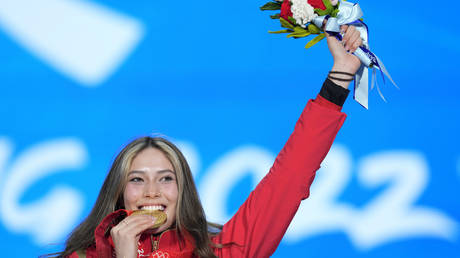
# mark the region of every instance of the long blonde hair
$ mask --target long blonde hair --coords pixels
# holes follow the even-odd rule
[[[186,232],[194,238],[195,248],[195,254],[199,257],[217,257],[213,254],[211,246],[217,247],[212,243],[209,237],[216,233],[207,232],[209,226],[220,228],[222,226],[207,222],[188,163],[179,149],[169,141],[160,137],[147,137],[149,136],[136,139],[123,148],[116,158],[112,165],[100,191],[95,204],[87,218],[73,231],[67,240],[65,250],[57,255],[64,257],[78,250],[83,250],[95,245],[94,231],[104,217],[116,210],[124,208],[123,193],[126,183],[126,176],[133,160],[139,152],[147,148],[156,148],[163,152],[172,164],[177,176],[178,192],[178,198],[176,208],[176,228],[180,238],[184,237],[184,232]]]

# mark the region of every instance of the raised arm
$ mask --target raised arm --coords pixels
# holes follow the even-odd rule
[[[326,79],[320,92],[315,100],[310,100],[301,115],[292,134],[279,154],[269,172],[262,180],[230,221],[225,224],[221,234],[212,240],[217,243],[223,244],[223,248],[216,248],[216,253],[220,257],[268,257],[275,251],[297,210],[302,200],[308,197],[310,186],[321,163],[327,154],[338,131],[344,122],[346,115],[340,111],[348,93],[347,89],[350,79],[360,66],[360,61],[351,54],[362,42],[353,27],[345,28],[344,46],[334,38],[328,37],[328,45],[334,59],[332,71],[339,72],[330,74],[331,79]]]

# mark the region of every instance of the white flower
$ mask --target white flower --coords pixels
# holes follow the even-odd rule
[[[305,25],[318,16],[314,11],[314,8],[309,4],[308,4],[307,0],[291,0],[291,12],[293,13],[293,17],[296,21],[297,24],[304,28],[306,27]]]
[[[332,6],[336,6],[338,4],[338,0],[330,0]]]

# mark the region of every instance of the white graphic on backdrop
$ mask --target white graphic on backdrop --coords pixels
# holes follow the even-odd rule
[[[385,191],[365,206],[359,216],[355,218],[351,227],[352,236],[360,247],[368,248],[383,244],[389,241],[417,236],[429,236],[452,240],[456,239],[457,224],[450,218],[438,210],[429,207],[425,207],[415,204],[426,188],[429,178],[429,168],[424,158],[420,153],[412,151],[393,151],[391,152],[381,152],[367,157],[360,161],[358,172],[358,178],[362,185],[371,188],[389,184]]]
[[[80,216],[83,208],[84,202],[80,193],[72,187],[63,185],[56,185],[47,195],[32,203],[20,204],[20,198],[35,182],[46,177],[64,170],[79,170],[86,164],[87,156],[86,148],[80,141],[73,139],[63,139],[50,141],[31,147],[18,155],[15,160],[11,160],[13,149],[11,142],[4,138],[0,138],[0,214],[4,226],[12,232],[29,234],[37,244],[48,244],[60,240],[64,236],[68,234]]]
[[[373,188],[388,184],[387,188],[363,207],[358,209],[346,203],[339,203],[337,199],[350,181],[352,174],[352,160],[349,152],[344,146],[334,145],[325,160],[312,187],[310,198],[302,204],[286,235],[287,241],[298,241],[304,238],[321,233],[342,231],[346,233],[357,248],[368,249],[376,247],[392,241],[421,236],[434,237],[449,240],[453,240],[457,237],[458,227],[457,223],[439,210],[427,207],[415,206],[414,203],[423,192],[427,184],[429,171],[427,163],[420,153],[412,151],[400,151],[382,152],[363,158],[358,164],[358,180],[364,187]]]
[[[370,249],[394,241],[422,236],[453,240],[457,237],[458,225],[455,221],[440,211],[433,208],[416,206],[413,204],[425,189],[428,178],[428,166],[422,155],[417,152],[409,151],[396,151],[379,153],[363,158],[358,164],[358,180],[364,187],[375,187],[389,183],[386,189],[362,208],[358,209],[347,203],[339,203],[337,199],[351,180],[353,164],[351,156],[347,148],[339,145],[334,145],[322,165],[312,186],[310,198],[302,203],[296,215],[285,236],[286,241],[295,242],[316,235],[329,232],[344,232],[358,249]],[[209,221],[226,222],[234,214],[225,214],[228,196],[237,181],[249,173],[255,176],[254,187],[267,172],[274,160],[274,155],[259,147],[253,146],[239,148],[223,156],[210,167],[200,185],[200,193]]]
[[[296,241],[319,234],[333,231],[346,230],[350,218],[353,218],[355,212],[353,208],[350,204],[336,202],[337,197],[344,191],[347,184],[351,179],[351,157],[347,149],[338,145],[334,145],[321,165],[321,169],[317,172],[316,177],[310,191],[310,197],[305,201],[303,201],[298,211],[287,232],[286,237],[286,241]]]
[[[352,178],[353,160],[347,148],[336,143],[325,159],[312,187],[310,198],[303,202],[286,234],[285,240],[292,242],[330,232],[344,232],[358,249],[370,249],[394,241],[422,236],[453,240],[457,237],[458,225],[455,221],[441,211],[428,207],[415,206],[414,203],[423,192],[428,181],[429,169],[425,159],[420,153],[412,151],[397,151],[376,153],[359,160],[357,167],[358,182],[365,187],[373,188],[383,185],[388,185],[385,189],[361,208],[357,208],[351,204],[340,203],[338,199]],[[72,187],[58,185],[44,197],[30,204],[20,204],[19,200],[26,190],[35,182],[49,175],[65,170],[80,170],[86,163],[87,153],[83,143],[74,139],[53,140],[34,146],[19,154],[15,160],[11,161],[13,150],[12,144],[4,137],[0,142],[0,213],[4,226],[12,232],[30,234],[37,244],[46,244],[60,240],[69,233],[82,212],[83,204],[82,196]],[[226,214],[228,197],[238,181],[248,175],[253,176],[255,186],[268,171],[275,157],[272,153],[258,146],[241,146],[222,156],[209,167],[198,184],[201,198],[209,220],[224,223],[234,214]],[[196,147],[188,142],[176,142],[190,161],[193,170],[198,171],[200,167],[200,155]]]
[[[144,32],[142,24],[136,20],[109,9],[88,1],[80,0],[12,0],[8,1],[0,1],[0,27],[32,53],[57,70],[85,86],[96,86],[108,78],[133,50],[143,36]]]
[[[248,173],[252,173],[254,181],[253,183],[254,187],[267,173],[275,158],[273,154],[257,146],[242,146],[224,155],[219,159],[209,168],[200,184],[200,194],[206,213],[207,219],[214,222],[223,223],[230,219],[233,214],[225,214],[227,199],[234,185]]]

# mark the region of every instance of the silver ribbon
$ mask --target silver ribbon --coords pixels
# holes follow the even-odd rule
[[[359,47],[353,54],[361,60],[361,66],[358,70],[355,76],[355,82],[354,99],[365,108],[368,109],[368,91],[369,71],[365,68],[370,68],[374,69],[372,77],[371,89],[373,89],[375,83],[377,83],[375,69],[379,69],[382,74],[386,75],[395,86],[398,87],[393,80],[380,59],[369,50],[368,33],[367,26],[359,20],[364,15],[359,5],[348,2],[341,1],[339,5],[337,17],[321,16],[315,18],[311,21],[318,27],[329,33],[337,35],[337,38],[341,40],[342,36],[340,28],[341,25],[353,25],[360,32],[363,42],[363,46]],[[384,102],[385,100],[377,84],[377,89]],[[326,24],[323,26],[325,18],[327,20]]]

